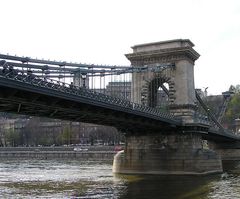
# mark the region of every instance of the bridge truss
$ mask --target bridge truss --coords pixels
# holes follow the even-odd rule
[[[150,71],[153,72],[159,72],[164,70],[170,67],[174,67],[174,64],[170,63],[162,64],[154,64],[150,66],[128,66],[106,65],[87,64],[67,62],[65,61],[56,61],[35,59],[27,57],[23,57],[0,54],[0,67],[12,70],[13,69],[18,71],[18,73],[30,75],[35,75],[42,78],[47,79],[53,79],[59,82],[70,83],[72,82],[74,86],[85,87],[100,93],[102,93],[113,96],[128,100],[130,100],[131,96],[131,87],[132,73],[134,72],[138,73]]]
[[[77,97],[87,103],[89,103],[95,106],[98,105],[103,108],[107,108],[137,115],[137,116],[150,118],[155,120],[168,123],[174,125],[181,125],[181,120],[168,113],[158,109],[134,103],[130,101],[131,85],[131,76],[133,72],[139,73],[151,71],[152,72],[160,72],[170,67],[174,67],[174,64],[170,63],[162,64],[156,64],[149,66],[121,66],[101,65],[76,63],[34,59],[27,57],[22,57],[0,54],[0,74],[3,78],[1,83],[7,82],[6,79],[16,81],[19,85],[26,86],[25,90],[31,89],[28,86],[32,86],[44,89],[49,89],[60,92],[63,96],[67,94],[73,100]],[[210,125],[210,121],[213,121],[214,128],[210,131],[235,139],[236,136],[232,135],[232,133],[226,131],[214,116],[208,109],[196,92],[196,97],[207,114],[203,117],[207,125]],[[69,111],[69,118],[62,117],[60,113],[64,111],[62,107],[59,107],[54,110],[50,107],[50,112],[44,113],[44,116],[55,117],[59,114],[59,119],[73,119],[82,121],[83,117],[79,116],[80,113]],[[34,115],[34,110],[30,109],[24,109],[27,103],[31,104],[41,97],[38,96],[30,102],[12,101],[18,113]],[[13,108],[6,101],[0,106],[1,111],[8,111]],[[162,85],[163,91],[168,95],[168,89]],[[79,78],[78,84],[73,84],[74,78]],[[88,122],[95,122],[91,120],[84,119]],[[14,82],[10,81],[16,90]],[[106,125],[111,125],[111,123],[105,122]],[[9,95],[14,97],[14,93]],[[80,84],[81,79],[84,83]],[[94,121],[97,123],[100,121]]]
[[[55,79],[55,73],[40,74],[39,71],[43,69],[47,68],[46,63],[54,65],[55,64],[59,64],[59,62],[44,61],[40,65],[39,60],[33,60],[26,62],[22,58],[3,55],[0,55],[2,59],[0,62],[0,76],[1,92],[0,96],[1,100],[0,110],[8,112],[16,112],[21,114],[34,115],[42,116],[69,120],[116,126],[120,125],[119,128],[125,127],[128,129],[149,125],[155,128],[160,128],[159,122],[162,123],[166,123],[166,129],[169,124],[176,125],[182,124],[180,120],[167,112],[163,112],[157,109],[130,102],[130,101],[123,98],[107,95],[101,92],[101,89],[90,89]],[[143,67],[131,68],[133,67],[119,67],[114,71],[113,76],[116,72],[126,74],[131,70],[143,70]],[[96,70],[89,69],[83,70],[89,66],[85,66],[80,68],[81,71],[88,72],[98,78],[100,73],[96,65]],[[129,119],[125,114],[130,114],[133,118],[134,116],[136,125],[126,125],[128,122],[121,123],[121,119]],[[80,69],[72,67],[65,68],[65,72],[69,75],[73,72]],[[49,68],[56,72],[62,72],[60,66],[49,66]],[[119,116],[114,118],[112,112],[118,112]],[[153,120],[147,124],[148,119]],[[66,74],[65,78],[69,78]],[[26,94],[29,99],[26,99]]]

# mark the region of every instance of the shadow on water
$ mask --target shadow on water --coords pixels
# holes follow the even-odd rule
[[[240,174],[240,161],[236,160],[224,160],[222,161],[223,167],[223,171],[229,173],[233,173],[237,174],[236,173]]]
[[[134,175],[117,175],[113,176],[117,179],[121,179],[125,183],[126,187],[124,191],[120,195],[120,199],[181,199],[220,199],[224,199],[228,198],[235,199],[240,198],[240,191],[239,187],[240,181],[240,165],[239,161],[233,164],[222,174],[215,175],[197,176],[167,176],[144,175],[140,176]]]
[[[0,198],[49,198],[53,199],[57,198],[86,199],[140,199],[240,199],[240,166],[239,162],[233,165],[228,163],[230,170],[218,175],[196,176],[177,176],[135,175],[116,175],[112,176],[111,163],[107,162],[88,161],[44,160],[13,160],[9,161],[5,160],[0,162]]]
[[[116,177],[126,181],[127,186],[125,192],[118,198],[123,199],[148,199],[152,198],[163,199],[206,199],[209,194],[212,190],[211,183],[214,181],[218,181],[221,179],[221,175],[201,176],[145,176],[119,175],[114,177]]]

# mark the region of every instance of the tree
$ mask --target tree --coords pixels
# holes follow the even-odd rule
[[[6,139],[8,144],[13,147],[18,145],[20,140],[19,138],[20,138],[19,134],[14,131],[15,130],[11,128],[7,130],[6,135]]]
[[[233,127],[234,120],[238,118],[240,118],[240,92],[239,92],[235,94],[232,98],[228,105],[228,107],[225,115],[224,122],[231,128],[232,125]]]
[[[42,129],[40,125],[40,119],[36,117],[34,117],[30,119],[25,127],[24,132],[25,130],[24,134],[25,132],[25,137],[27,145],[32,145],[36,146],[40,144],[40,140],[42,136],[43,137]]]
[[[72,132],[70,126],[65,126],[63,130],[62,137],[61,135],[63,143],[63,144],[67,144],[70,145],[71,144],[72,136]]]

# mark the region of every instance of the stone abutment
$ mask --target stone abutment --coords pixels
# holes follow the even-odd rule
[[[182,175],[196,175],[216,173],[222,173],[222,163],[219,155],[215,152],[213,150],[203,149],[202,140],[201,136],[191,133],[193,134],[179,135],[181,134],[161,135],[154,135],[132,136],[127,136],[125,150],[118,153],[114,158],[113,171],[114,173],[133,174],[160,174],[169,175],[173,174]]]

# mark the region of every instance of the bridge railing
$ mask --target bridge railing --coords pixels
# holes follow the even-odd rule
[[[197,111],[196,111],[194,115],[194,121],[195,123],[199,123],[207,125],[210,125],[208,126],[212,125],[211,119],[210,121],[208,116],[201,113]]]
[[[122,99],[115,97],[103,94],[83,87],[79,87],[75,85],[51,79],[45,77],[37,76],[33,74],[29,73],[25,73],[22,71],[17,69],[2,67],[2,70],[0,67],[0,76],[17,81],[26,83],[34,86],[46,88],[56,90],[60,92],[71,94],[86,98],[92,101],[95,101],[103,103],[106,105],[112,105],[116,106],[136,112],[140,112],[146,114],[172,120],[179,123],[182,121],[170,113],[161,111],[155,108],[149,107]]]
[[[211,128],[208,129],[211,131],[219,132],[217,133],[221,134],[225,135],[224,134],[232,135],[235,134],[231,131],[220,126],[215,123],[216,122],[212,120],[212,116],[211,118],[208,114],[204,114],[200,112],[196,111],[194,115],[194,121],[195,123],[199,123],[207,125]],[[209,112],[210,111],[206,112],[209,113]]]

